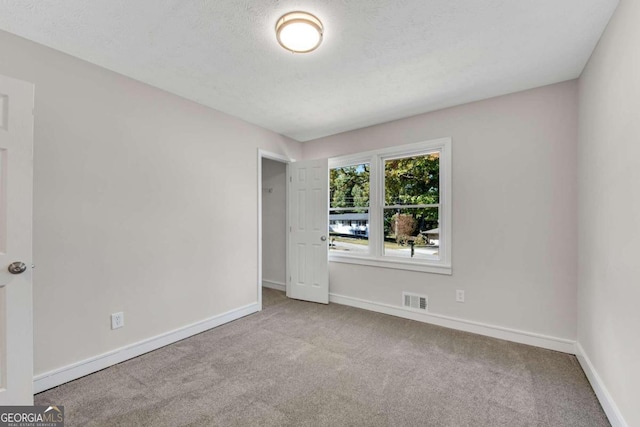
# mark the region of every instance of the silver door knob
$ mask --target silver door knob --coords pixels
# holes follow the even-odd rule
[[[27,267],[25,263],[21,262],[12,262],[8,267],[8,271],[12,274],[16,274],[14,275],[20,274],[26,271]]]
[[[327,237],[325,236],[321,236],[321,241],[326,241],[327,239]]]

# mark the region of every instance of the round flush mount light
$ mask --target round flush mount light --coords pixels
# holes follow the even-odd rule
[[[279,18],[276,24],[276,37],[280,45],[284,48],[295,53],[307,53],[316,49],[321,44],[323,37],[323,26],[321,21],[315,16],[306,12],[297,11],[288,13]]]

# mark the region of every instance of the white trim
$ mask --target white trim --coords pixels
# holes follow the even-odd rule
[[[262,275],[262,198],[262,159],[268,159],[281,162],[287,165],[295,160],[291,159],[284,155],[279,154],[260,149],[257,152],[257,235],[258,239],[257,250],[257,292],[258,310],[262,311],[262,288],[263,284]],[[288,261],[289,245],[287,237],[286,244],[285,274],[288,278],[289,273],[288,268]],[[289,181],[287,178],[286,183],[286,199],[285,203],[288,212],[288,197]],[[286,230],[289,230],[289,217],[287,213],[286,224]],[[287,167],[285,176],[288,176],[288,165]]]
[[[259,158],[264,158],[285,163],[287,163],[295,161],[295,159],[290,158],[285,155],[283,155],[276,153],[260,149],[258,149],[258,152]]]
[[[281,282],[266,280],[262,280],[262,287],[267,288],[273,289],[281,291],[286,292],[286,284]]]
[[[579,342],[576,342],[576,356],[600,403],[612,426],[613,427],[629,427],[616,404],[583,348]]]
[[[449,328],[486,336],[548,349],[571,354],[575,354],[575,341],[524,331],[457,318],[431,313],[423,313],[407,310],[402,307],[330,293],[330,302],[354,307],[390,315]]]
[[[286,189],[285,187],[286,196],[285,235],[286,233],[285,242],[285,290],[286,296],[290,298],[290,293],[292,288],[291,283],[290,243],[291,223],[292,223],[291,216],[290,198],[291,178],[290,168],[293,161],[285,164],[285,173]]]
[[[41,374],[34,376],[34,393],[38,393],[98,371],[149,352],[192,336],[259,311],[258,303],[253,303],[195,323],[108,352]]]
[[[426,262],[404,261],[390,257],[383,258],[351,255],[341,255],[334,253],[329,253],[329,261],[334,262],[386,268],[406,270],[447,275],[452,275],[452,269],[450,265],[434,264],[427,264]]]

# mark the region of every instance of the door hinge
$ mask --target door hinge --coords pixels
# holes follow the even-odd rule
[[[290,225],[290,232],[292,232],[292,227]]]
[[[288,177],[290,178],[290,182],[292,182],[292,176]]]

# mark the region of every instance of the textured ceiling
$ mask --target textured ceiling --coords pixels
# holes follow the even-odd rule
[[[291,137],[303,141],[455,105],[579,77],[579,76],[619,0],[205,0],[3,0],[0,4],[0,28]],[[318,50],[309,54],[291,54],[277,44],[273,30],[278,17],[291,10],[305,10],[318,16],[325,25],[325,40]]]

